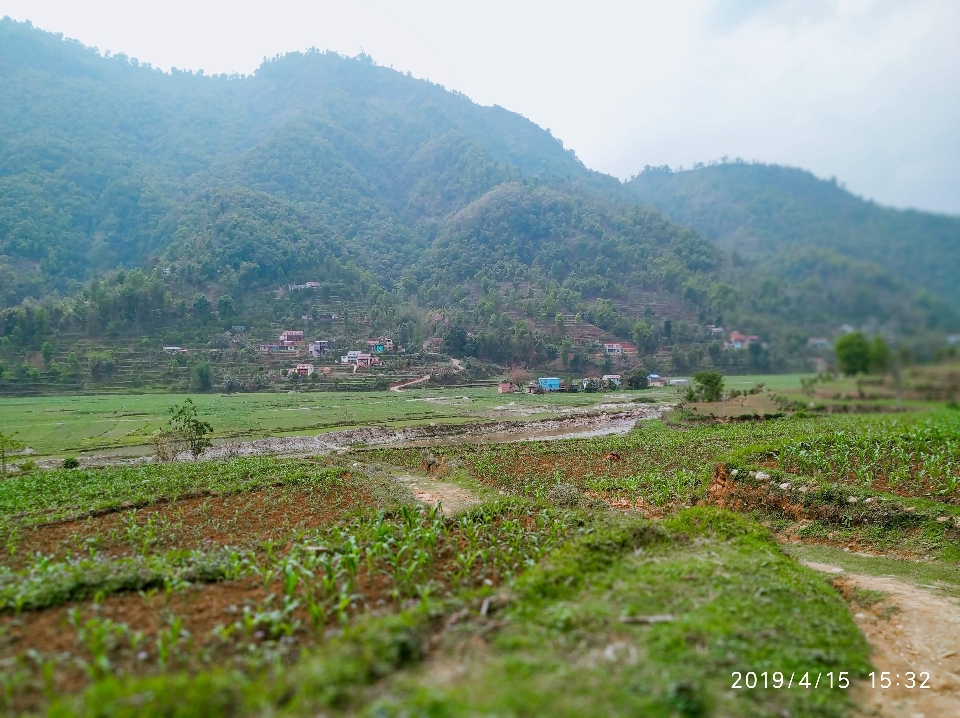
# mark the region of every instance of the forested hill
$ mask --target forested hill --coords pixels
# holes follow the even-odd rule
[[[634,198],[657,208],[671,220],[689,226],[727,250],[780,263],[815,248],[846,258],[872,263],[910,285],[927,290],[950,303],[960,304],[960,217],[887,208],[855,196],[833,181],[820,180],[807,171],[788,167],[738,162],[712,165],[689,171],[673,172],[666,168],[648,168],[626,185]]]
[[[464,95],[359,58],[313,51],[274,58],[247,77],[159,71],[124,55],[105,57],[79,43],[6,18],[0,21],[0,334],[10,356],[56,337],[201,343],[239,321],[266,338],[280,325],[331,315],[350,304],[363,318],[354,332],[404,332],[413,346],[441,328],[430,323],[438,314],[477,335],[486,359],[534,362],[561,352],[564,320],[591,324],[593,342],[601,335],[631,340],[651,355],[679,355],[678,343],[701,355],[712,337],[706,323],[720,323],[756,334],[781,357],[845,322],[896,321],[907,331],[939,338],[960,324],[956,310],[920,286],[950,296],[943,272],[959,260],[948,220],[920,216],[913,236],[864,228],[857,241],[826,237],[804,207],[829,229],[857,213],[849,209],[830,213],[786,188],[756,192],[741,181],[740,193],[715,211],[687,197],[680,182],[698,175],[646,173],[629,185],[588,169],[549,132],[502,108],[477,106]],[[309,280],[321,285],[315,302],[285,287]],[[907,261],[900,260],[924,232],[932,238]],[[700,230],[673,224],[644,203],[661,206],[669,217]],[[807,228],[787,235],[773,231],[781,223]]]
[[[408,227],[448,213],[505,180],[548,175],[574,179],[600,187],[616,187],[616,180],[587,170],[560,142],[526,119],[498,107],[480,107],[462,95],[374,64],[369,58],[349,59],[330,53],[294,53],[265,63],[250,77],[205,76],[183,72],[163,73],[122,55],[103,58],[95,50],[4,17],[0,26],[0,271],[6,305],[118,265],[136,265],[164,250],[178,233],[177,218],[185,204],[204,206],[214,187],[226,205],[238,200],[236,186],[310,213],[313,232],[361,241],[378,250],[412,241]],[[250,204],[249,191],[240,202]]]

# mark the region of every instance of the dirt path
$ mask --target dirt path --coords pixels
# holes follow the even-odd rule
[[[468,490],[454,484],[441,481],[423,476],[401,475],[396,478],[413,491],[419,501],[434,507],[439,503],[443,514],[449,516],[478,503],[479,499]]]
[[[838,575],[838,585],[851,594],[860,607],[854,618],[873,649],[872,661],[876,669],[878,685],[880,672],[889,671],[892,685],[889,689],[872,688],[869,680],[857,687],[856,693],[862,716],[875,716],[879,718],[953,718],[960,716],[960,604],[955,600],[939,595],[933,590],[913,585],[892,577],[880,577],[849,573],[839,567],[812,562],[804,563],[815,570]],[[907,672],[916,673],[918,682],[923,671],[930,673],[929,689],[906,689]],[[861,605],[877,599],[886,596],[866,608]],[[881,593],[875,594],[858,593],[856,589]]]
[[[408,381],[389,387],[389,391],[400,392],[406,387],[414,385],[428,381],[432,376],[428,374],[420,378]]]

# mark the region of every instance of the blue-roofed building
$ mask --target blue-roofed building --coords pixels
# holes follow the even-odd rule
[[[538,384],[545,392],[554,391],[560,391],[561,387],[561,382],[559,378],[553,377],[547,378],[538,378]]]

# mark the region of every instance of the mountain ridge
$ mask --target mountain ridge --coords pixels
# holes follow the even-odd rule
[[[937,246],[949,261],[897,266],[911,243],[885,229],[867,252],[832,238],[816,222],[841,235],[847,226],[834,215],[810,218],[816,203],[773,186],[722,177],[705,192],[698,176],[650,169],[627,183],[589,169],[546,130],[503,108],[478,106],[462,95],[359,58],[314,51],[277,56],[246,78],[159,72],[123,56],[104,57],[82,45],[4,18],[0,23],[0,161],[0,308],[0,332],[27,346],[60,332],[118,336],[207,336],[239,319],[268,337],[274,324],[297,322],[318,306],[281,290],[290,283],[319,282],[324,296],[370,308],[369,331],[405,331],[422,339],[438,328],[428,320],[438,312],[494,345],[522,347],[540,359],[560,353],[563,334],[555,316],[579,316],[617,337],[635,341],[652,353],[702,352],[712,338],[707,323],[746,327],[782,358],[804,346],[807,335],[829,333],[842,323],[886,325],[929,339],[960,323],[940,276],[959,257],[948,230]],[[773,231],[784,219],[802,218],[803,232]],[[519,321],[548,338],[519,337]],[[939,229],[937,222],[924,217],[915,234]],[[861,206],[827,192],[830,206]],[[489,348],[498,361],[515,361],[519,355]],[[225,295],[224,313],[210,310]]]

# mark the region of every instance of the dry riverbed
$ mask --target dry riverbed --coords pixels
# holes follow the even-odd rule
[[[202,454],[202,459],[218,459],[242,456],[293,456],[325,454],[360,447],[419,446],[423,447],[455,443],[498,443],[592,437],[629,432],[639,421],[659,419],[673,407],[669,405],[642,405],[612,402],[595,406],[589,411],[578,409],[565,416],[544,419],[522,420],[508,420],[463,424],[441,424],[393,429],[378,427],[362,427],[307,436],[274,437],[216,444]],[[84,468],[108,465],[142,463],[154,460],[149,456],[130,457],[111,453],[84,456],[79,459]],[[60,460],[49,459],[37,462],[44,468],[56,468]],[[181,455],[180,460],[190,460],[187,453]]]

